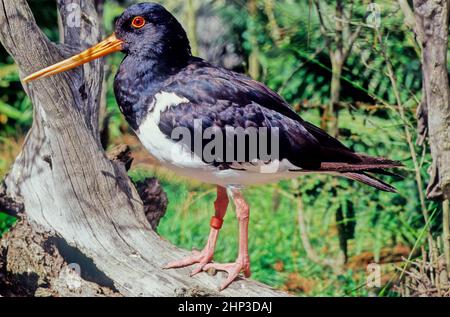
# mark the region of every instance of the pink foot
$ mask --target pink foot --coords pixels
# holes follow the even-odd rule
[[[193,250],[191,255],[181,260],[171,262],[164,267],[164,269],[168,269],[183,268],[198,263],[197,267],[191,272],[191,277],[203,271],[205,266],[213,260],[214,251],[206,249],[202,251]]]
[[[218,237],[219,231],[222,227],[223,221],[229,201],[226,189],[222,187],[218,186],[217,189],[217,199],[214,205],[215,205],[216,214],[211,220],[211,228],[207,243],[202,252],[194,250],[191,255],[181,260],[172,262],[165,266],[164,269],[183,268],[198,263],[195,269],[191,272],[191,276],[195,275],[203,271],[204,267],[213,260],[214,252],[216,244]]]
[[[224,283],[221,285],[220,290],[221,291],[228,287],[232,282],[238,278],[239,273],[243,272],[245,277],[248,278],[251,276],[250,264],[248,259],[240,259],[238,258],[235,263],[219,264],[221,263],[211,263],[207,264],[203,267],[203,271],[207,271],[211,269],[214,269],[218,271],[222,271],[227,272],[228,276]]]

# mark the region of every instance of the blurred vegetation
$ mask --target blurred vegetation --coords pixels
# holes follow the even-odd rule
[[[401,257],[412,257],[425,240],[426,231],[435,236],[441,235],[441,206],[428,200],[425,207],[433,219],[427,225],[424,221],[419,195],[426,188],[417,188],[417,175],[427,180],[430,157],[427,149],[416,145],[415,112],[421,96],[421,78],[420,53],[412,33],[403,21],[403,14],[395,1],[377,1],[381,10],[381,25],[378,31],[364,23],[369,1],[354,1],[353,15],[349,19],[350,24],[363,26],[343,69],[339,128],[340,140],[356,151],[401,161],[407,166],[401,178],[386,178],[399,189],[397,194],[384,193],[354,182],[323,176],[309,176],[298,180],[246,189],[246,194],[252,208],[252,220],[250,224],[250,253],[254,279],[300,294],[326,296],[365,296],[371,294],[397,296],[390,286],[399,276],[394,267],[401,264]],[[243,62],[234,68],[247,72],[280,93],[304,118],[317,125],[323,125],[323,110],[330,101],[331,66],[317,10],[312,1],[298,0],[238,0],[180,1],[161,1],[178,16],[187,29],[195,50],[201,50],[199,39],[203,30],[199,26],[200,13],[208,12],[219,18],[227,32],[226,42],[233,45],[235,54],[242,57]],[[169,209],[159,228],[160,234],[174,243],[185,248],[201,248],[205,244],[209,228],[207,221],[213,212],[214,188],[179,178],[157,167],[135,166],[130,175],[136,179],[154,175],[160,178],[169,197]],[[32,106],[21,87],[16,66],[0,46],[0,178],[6,173],[20,149],[20,145],[32,122]],[[130,133],[113,97],[112,82],[122,56],[118,54],[109,58],[106,112],[110,118],[108,126],[112,144],[125,133]],[[237,253],[237,228],[233,213],[230,209],[218,245],[216,261],[231,261]],[[50,38],[57,40],[56,17],[53,0],[29,0],[38,22]],[[383,289],[371,290],[366,287],[366,265],[371,262],[383,263]],[[107,1],[104,16],[106,34],[113,31],[113,21],[131,1]],[[320,259],[340,259],[345,252],[346,264],[333,266],[318,263],[305,248],[305,236]],[[386,74],[386,57],[393,67],[405,116],[401,116],[391,80]],[[333,21],[334,0],[322,4],[324,18]],[[0,235],[13,223],[12,219],[0,214]],[[300,234],[300,215],[305,217],[307,232]],[[406,129],[413,136],[412,152],[405,135]],[[418,166],[413,165],[413,155],[418,160]]]

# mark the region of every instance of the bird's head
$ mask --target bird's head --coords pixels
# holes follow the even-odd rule
[[[129,7],[117,20],[115,30],[116,37],[123,41],[122,49],[127,54],[147,58],[159,58],[170,54],[172,58],[180,57],[185,57],[185,55],[190,54],[190,47],[186,33],[181,25],[172,14],[161,5],[154,3],[141,3]]]
[[[114,33],[103,41],[79,54],[30,75],[23,80],[26,82],[47,77],[66,71],[115,52],[121,51],[140,60],[151,59],[161,61],[165,59],[169,59],[175,63],[184,63],[191,54],[189,42],[186,33],[181,25],[172,14],[161,5],[154,3],[141,3],[130,6],[117,20]]]

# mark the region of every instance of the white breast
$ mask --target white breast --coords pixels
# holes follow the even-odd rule
[[[169,136],[167,136],[161,132],[159,125],[161,113],[174,106],[189,102],[189,100],[179,96],[174,93],[162,92],[155,95],[154,99],[150,107],[149,106],[150,111],[142,123],[137,133],[138,136],[145,148],[156,158],[164,164],[172,165],[184,168],[203,168],[207,166],[201,159],[196,156],[188,149],[180,143],[172,141]]]

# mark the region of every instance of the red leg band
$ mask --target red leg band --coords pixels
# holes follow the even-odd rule
[[[218,230],[220,230],[222,227],[223,223],[223,219],[220,219],[214,216],[211,219],[210,226],[215,229]]]

